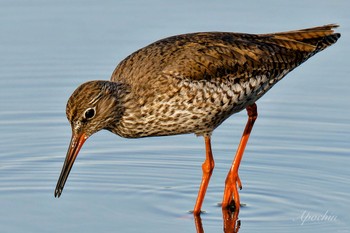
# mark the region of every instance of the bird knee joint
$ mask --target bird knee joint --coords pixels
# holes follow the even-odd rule
[[[204,162],[202,165],[202,169],[203,173],[211,173],[213,170],[215,165],[214,162]]]

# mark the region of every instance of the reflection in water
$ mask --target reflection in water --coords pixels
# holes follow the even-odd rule
[[[222,211],[223,215],[223,228],[225,233],[236,233],[239,231],[241,224],[240,220],[238,220],[239,211],[236,211],[232,212],[231,210],[227,210],[223,209]]]
[[[240,220],[238,220],[239,212],[240,211],[232,211],[229,209],[224,208],[222,209],[223,225],[223,232],[226,233],[236,233],[239,231],[241,224]],[[204,233],[204,231],[201,218],[200,215],[194,215],[194,219],[196,230],[197,233]]]

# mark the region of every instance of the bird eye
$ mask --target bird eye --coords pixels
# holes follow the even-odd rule
[[[86,119],[90,119],[94,117],[95,113],[95,110],[93,108],[89,108],[85,111],[84,115]]]

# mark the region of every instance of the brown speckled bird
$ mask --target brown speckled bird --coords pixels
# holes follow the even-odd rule
[[[67,116],[72,128],[72,137],[55,192],[56,197],[60,196],[70,171],[81,147],[90,136],[100,130],[105,129],[125,138],[135,138],[193,133],[205,137],[206,157],[202,167],[203,176],[194,210],[195,215],[200,214],[202,203],[214,166],[210,139],[212,131],[234,113],[247,109],[248,120],[231,168],[227,176],[222,204],[223,209],[234,206],[238,212],[240,205],[238,189],[242,187],[238,174],[240,162],[257,114],[257,108],[255,102],[288,73],[312,56],[336,42],[340,35],[332,30],[338,26],[331,24],[323,26],[300,30],[269,34],[250,34],[223,32],[212,32],[185,34],[166,38],[153,43],[135,52],[122,61],[115,69],[110,81],[90,81],[79,86],[69,98],[66,109]]]

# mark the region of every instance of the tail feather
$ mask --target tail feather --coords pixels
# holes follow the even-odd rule
[[[329,24],[327,25],[310,28],[303,29],[285,32],[276,33],[274,33],[294,40],[301,41],[302,41],[306,39],[313,39],[328,36],[334,34],[334,30],[332,29],[339,27],[339,25],[335,24]]]
[[[296,49],[307,52],[312,52],[314,54],[328,47],[336,42],[340,37],[340,33],[335,33],[333,29],[337,28],[339,26],[336,24],[328,24],[328,25],[298,30],[292,31],[275,33],[271,34],[267,34],[263,35],[274,39],[274,40],[279,42],[279,44],[287,48]]]

